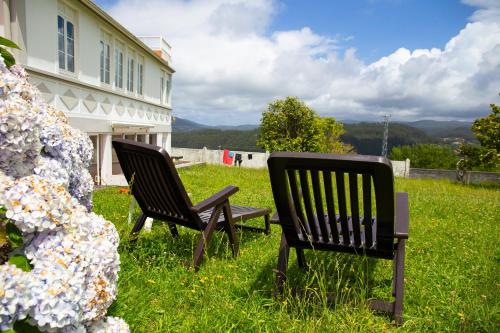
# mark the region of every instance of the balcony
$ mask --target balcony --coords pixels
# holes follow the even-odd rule
[[[159,56],[163,59],[168,62],[169,65],[172,65],[172,48],[165,39],[161,36],[139,36],[138,38],[145,44],[150,48]]]

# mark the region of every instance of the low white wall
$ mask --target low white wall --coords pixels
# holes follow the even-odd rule
[[[193,162],[201,162],[209,164],[223,164],[222,160],[223,158],[223,150],[210,150],[205,148],[201,149],[181,148],[172,147],[172,151],[171,156],[176,157],[182,156],[182,160]],[[266,153],[256,152],[232,151],[236,154],[237,153],[242,154],[242,167],[253,168],[267,168],[267,160],[270,154],[267,151]],[[391,161],[393,168],[394,175],[397,177],[409,178],[410,170],[410,160],[408,159],[404,161]],[[249,159],[249,154],[252,154],[252,159]]]
[[[193,162],[203,162],[209,164],[223,164],[223,150],[210,150],[205,148],[201,149],[180,148],[172,147],[172,157],[181,156],[183,160]],[[240,166],[250,168],[267,168],[267,158],[269,157],[269,153],[253,152],[237,151],[233,151],[235,154],[238,153],[242,155],[242,162]]]
[[[399,161],[391,160],[391,163],[393,168],[394,176],[399,177],[409,178],[410,174],[410,161],[411,160],[407,159],[403,161]]]

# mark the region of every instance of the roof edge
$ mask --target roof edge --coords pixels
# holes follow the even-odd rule
[[[150,48],[137,37],[128,30],[111,16],[108,14],[91,0],[79,0],[80,3],[89,9],[100,17],[105,20],[115,28],[121,32],[129,38],[129,39],[155,58],[158,61],[168,69],[171,73],[175,73],[175,71],[164,59],[159,56]]]

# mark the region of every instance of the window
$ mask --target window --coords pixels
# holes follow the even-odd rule
[[[115,87],[118,88],[122,89],[123,87],[123,54],[122,50],[118,47],[116,47],[115,50]]]
[[[57,18],[58,30],[58,56],[59,68],[71,72],[75,72],[75,37],[74,24],[60,15],[59,14]]]
[[[170,104],[171,89],[172,83],[172,75],[163,71],[161,72],[160,85],[160,103],[163,104]]]
[[[163,104],[165,103],[165,93],[164,95],[165,87],[165,82],[164,73],[162,72],[160,79],[160,103]]]
[[[133,55],[129,55],[128,57],[127,64],[127,89],[129,92],[133,92],[134,90],[134,60]]]
[[[109,35],[101,31],[100,50],[100,81],[103,83],[110,84],[110,44],[109,39],[110,41]]]
[[[172,80],[172,76],[171,74],[167,74],[166,91],[166,103],[170,105],[171,101],[171,96]]]
[[[137,75],[137,92],[139,95],[143,95],[143,75],[144,77],[143,68],[144,70],[143,59],[141,58],[139,58],[138,63],[137,70],[138,68]]]

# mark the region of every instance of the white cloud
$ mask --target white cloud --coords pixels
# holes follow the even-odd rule
[[[500,7],[496,0],[465,0],[464,3],[479,7],[465,27],[441,49],[425,49],[409,50],[401,48],[371,64],[365,64],[357,57],[354,49],[342,50],[339,46],[342,40],[317,34],[306,26],[299,30],[266,32],[280,5],[272,0],[154,0],[150,1],[120,0],[110,10],[110,14],[137,35],[163,34],[173,47],[175,73],[174,78],[174,114],[196,121],[217,124],[257,123],[267,104],[274,99],[292,95],[302,98],[320,113],[344,119],[370,120],[377,119],[384,113],[392,113],[394,119],[407,120],[424,118],[443,119],[472,119],[487,113],[489,103],[500,103]]]

